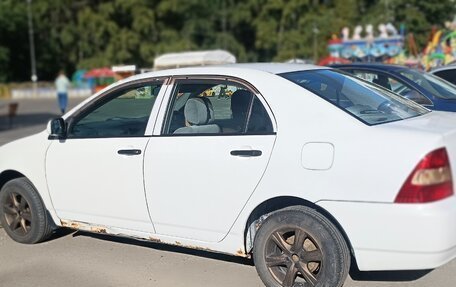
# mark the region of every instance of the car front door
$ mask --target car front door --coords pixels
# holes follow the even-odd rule
[[[176,79],[171,95],[166,110],[161,110],[159,118],[164,119],[164,125],[157,126],[146,150],[145,159],[145,179],[146,193],[150,212],[157,234],[209,242],[220,242],[229,231],[244,206],[254,191],[266,169],[275,141],[275,130],[272,118],[263,100],[252,88],[244,84],[224,79]]]
[[[61,219],[140,231],[150,232],[154,231],[148,212],[144,191],[143,176],[143,163],[144,153],[149,137],[146,132],[154,122],[154,116],[158,111],[158,104],[154,105],[155,101],[164,93],[163,80],[151,80],[138,82],[122,86],[99,97],[87,107],[67,120],[68,128],[66,138],[62,140],[54,140],[47,151],[46,160],[46,170],[49,190],[56,213]]]

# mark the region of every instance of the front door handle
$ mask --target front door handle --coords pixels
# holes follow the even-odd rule
[[[233,150],[229,153],[233,156],[248,157],[257,157],[262,155],[262,151],[260,150]]]
[[[141,150],[137,149],[121,149],[123,150],[118,150],[117,154],[118,153],[120,155],[139,155],[141,154]]]

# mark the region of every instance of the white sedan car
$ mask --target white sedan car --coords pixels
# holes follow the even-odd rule
[[[138,75],[114,84],[85,101],[61,118],[51,121],[46,131],[0,147],[0,220],[7,233],[16,241],[29,244],[44,241],[57,226],[118,235],[253,258],[260,277],[266,286],[343,286],[352,261],[361,270],[395,270],[436,268],[456,257],[456,200],[453,189],[454,166],[456,162],[456,116],[448,113],[432,112],[375,85],[331,69],[313,66],[285,64],[242,64],[230,66],[176,69]]]

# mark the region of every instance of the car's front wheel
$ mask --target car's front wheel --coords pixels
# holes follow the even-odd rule
[[[8,235],[14,240],[21,243],[32,244],[42,241],[49,237],[53,230],[53,227],[48,216],[44,205],[38,193],[30,181],[25,178],[17,178],[6,183],[0,191],[0,222]]]
[[[350,254],[346,243],[343,237],[334,225],[325,217],[312,208],[300,206],[284,209],[276,212],[269,216],[261,226],[255,237],[253,254],[254,262],[260,277],[266,286],[270,287],[315,286],[338,287],[343,285],[347,276],[350,265]]]

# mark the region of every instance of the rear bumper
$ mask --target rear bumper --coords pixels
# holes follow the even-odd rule
[[[334,216],[346,233],[354,252],[358,266],[361,271],[388,270],[408,270],[431,269],[441,266],[456,257],[456,195],[444,200],[426,204],[401,204],[350,202],[322,201],[316,203]]]

